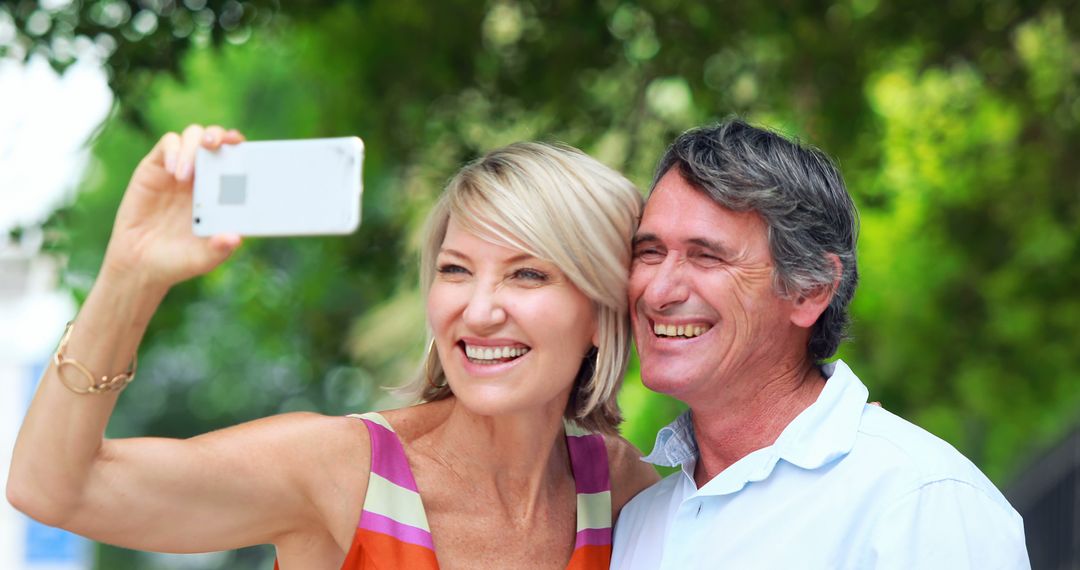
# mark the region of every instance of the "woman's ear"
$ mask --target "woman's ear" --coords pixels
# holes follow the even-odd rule
[[[600,307],[594,301],[594,313],[595,317],[593,322],[594,330],[591,339],[592,347],[597,348],[599,347],[600,318],[602,311]]]

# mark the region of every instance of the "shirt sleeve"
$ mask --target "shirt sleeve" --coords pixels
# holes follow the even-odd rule
[[[860,567],[884,569],[1031,569],[1026,548],[1022,517],[1002,498],[991,496],[986,491],[966,482],[954,480],[941,480],[926,484],[903,496],[883,512],[872,532],[866,561]]]

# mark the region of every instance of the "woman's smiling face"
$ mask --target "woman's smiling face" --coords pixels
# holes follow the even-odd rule
[[[454,395],[473,412],[483,415],[512,414],[550,407],[561,415],[583,358],[596,341],[597,321],[594,304],[553,265],[512,247],[496,244],[464,229],[451,218],[436,260],[436,273],[427,300],[427,312],[439,357]]]

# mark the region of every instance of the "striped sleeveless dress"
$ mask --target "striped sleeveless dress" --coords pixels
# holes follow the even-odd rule
[[[404,568],[415,570],[437,569],[438,565],[424,507],[401,443],[391,425],[378,412],[352,416],[361,419],[369,431],[371,443],[371,470],[366,497],[356,533],[341,570],[362,570]],[[566,423],[566,440],[577,493],[577,531],[574,549],[567,570],[607,569],[610,563],[612,538],[610,480],[606,449],[602,436],[584,431],[572,424]]]

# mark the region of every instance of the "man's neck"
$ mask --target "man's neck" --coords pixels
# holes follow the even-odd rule
[[[688,402],[692,411],[693,425],[700,456],[695,469],[695,480],[699,488],[737,461],[755,451],[772,445],[791,421],[815,401],[824,387],[824,378],[817,367],[808,362],[794,366],[780,367],[758,373],[749,372],[723,383],[726,392],[704,402]]]

